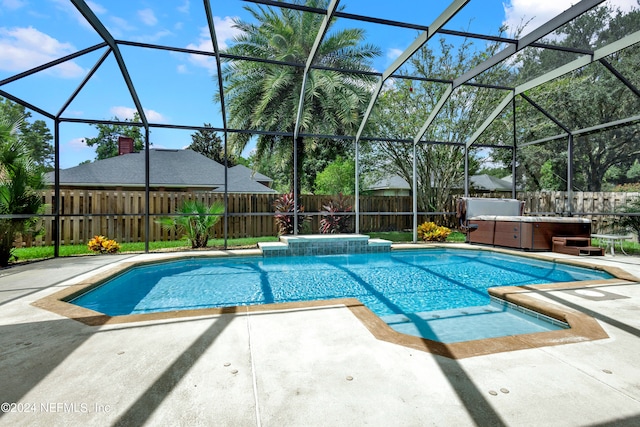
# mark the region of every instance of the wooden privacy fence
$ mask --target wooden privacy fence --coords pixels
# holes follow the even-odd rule
[[[572,192],[570,212],[574,215],[591,219],[593,233],[603,233],[615,231],[615,219],[620,216],[610,215],[614,213],[620,213],[622,207],[628,203],[640,197],[640,192]],[[517,194],[518,199],[525,201],[525,212],[542,215],[567,215],[569,211],[568,192],[558,191],[544,192],[522,192]]]
[[[145,240],[145,191],[60,189],[60,232],[61,244],[84,244],[95,235],[104,235],[119,242],[141,242]],[[228,194],[228,238],[277,236],[277,229],[274,218],[273,203],[281,195],[275,194]],[[363,214],[361,221],[362,230],[372,231],[381,230],[401,230],[412,227],[412,215],[399,215],[395,213],[411,210],[412,200],[407,197],[368,196],[361,198],[360,207]],[[176,240],[182,237],[174,232],[163,228],[156,220],[164,216],[174,215],[185,200],[198,200],[208,205],[224,200],[224,193],[153,191],[149,195],[149,212],[150,218],[149,241]],[[310,232],[318,232],[321,216],[322,206],[330,200],[330,196],[302,195],[301,202],[311,219],[307,227]],[[32,239],[17,240],[17,246],[53,245],[54,217],[43,218],[43,234]],[[214,238],[224,238],[224,222],[222,218],[214,228]],[[54,206],[54,190],[44,192],[44,201],[50,207]],[[376,215],[364,215],[372,212]]]
[[[121,242],[141,242],[145,240],[145,193],[141,191],[76,189],[60,189],[61,203],[60,230],[61,244],[85,244],[93,235],[101,234]],[[273,203],[280,196],[275,194],[228,194],[228,238],[276,236],[277,230],[274,219]],[[405,196],[361,196],[360,201],[360,232],[407,230],[413,229],[412,198]],[[152,191],[149,198],[149,212],[150,218],[149,241],[174,240],[182,238],[173,231],[164,229],[155,221],[160,217],[174,214],[185,200],[194,199],[209,204],[224,200],[224,195],[220,193]],[[593,220],[593,231],[605,231],[612,223],[613,216],[601,215],[618,212],[621,206],[637,197],[640,193],[612,193],[575,192],[572,197],[571,210]],[[518,198],[525,201],[525,212],[548,215],[560,215],[568,213],[567,192],[528,192],[518,194]],[[331,200],[330,196],[302,195],[301,202],[311,219],[308,225],[308,232],[317,232],[324,204]],[[33,239],[17,240],[19,246],[53,245],[53,217],[45,217],[43,221],[43,234]],[[456,223],[453,213],[456,200],[452,199],[446,209],[452,214],[436,217],[452,226]],[[225,237],[222,219],[214,228],[214,237],[219,238]],[[54,190],[44,192],[44,201],[50,207],[54,205]],[[510,195],[483,194],[479,197],[510,197]],[[420,214],[419,222],[436,218]]]

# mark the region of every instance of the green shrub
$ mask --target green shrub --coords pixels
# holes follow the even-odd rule
[[[40,191],[45,185],[45,180],[42,171],[35,163],[27,146],[18,138],[17,131],[22,119],[11,121],[6,118],[0,118],[0,214],[21,216],[16,218],[6,218],[0,219],[0,266],[7,266],[11,260],[15,258],[13,244],[18,234],[36,234],[39,230],[39,222],[37,218],[29,216],[44,213],[45,206]]]
[[[177,211],[178,216],[174,217],[164,217],[155,222],[161,224],[165,229],[174,230],[184,234],[191,243],[193,249],[206,247],[213,227],[217,224],[225,210],[223,202],[216,202],[210,206],[196,200],[186,200]]]

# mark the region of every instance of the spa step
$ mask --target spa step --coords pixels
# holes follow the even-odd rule
[[[604,256],[604,251],[602,248],[591,246],[590,238],[582,237],[574,237],[554,236],[552,239],[553,244],[552,251],[558,253],[581,256]]]

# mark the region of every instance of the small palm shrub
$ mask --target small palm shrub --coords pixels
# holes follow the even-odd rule
[[[19,137],[18,130],[23,118],[12,120],[5,117],[0,117],[0,215],[15,215],[19,217],[10,217],[0,218],[0,267],[7,266],[11,260],[17,259],[14,253],[14,240],[19,235],[36,235],[40,230],[40,222],[36,216],[43,213],[46,207],[42,198],[41,190],[45,187],[45,179],[41,169],[37,166],[32,157],[30,149]]]
[[[109,239],[104,236],[100,235],[96,235],[89,241],[87,246],[89,250],[98,253],[102,254],[109,253],[115,253],[120,250],[120,246],[115,240]]]
[[[445,241],[451,232],[449,228],[443,226],[439,226],[432,222],[426,222],[420,225],[419,224],[417,231],[418,237],[424,241],[431,241],[440,242]]]
[[[331,200],[323,206],[324,211],[323,216],[320,222],[320,233],[325,234],[336,234],[352,232],[353,215],[341,215],[339,213],[352,212],[351,199],[339,193],[338,198]]]
[[[211,235],[212,229],[218,222],[225,209],[223,202],[216,202],[209,206],[197,200],[188,200],[183,202],[181,206],[175,213],[179,216],[173,217],[164,217],[155,222],[160,224],[166,229],[171,230],[175,230],[179,233],[183,233],[190,242],[193,249],[207,247],[208,241]]]
[[[300,204],[298,210],[295,209],[294,198],[292,193],[289,194],[284,194],[274,201],[274,208],[276,215],[274,216],[278,230],[278,235],[287,235],[294,234],[295,229],[293,212],[300,214],[304,212],[304,207]],[[305,223],[311,219],[305,215],[298,215],[298,232],[302,231]]]

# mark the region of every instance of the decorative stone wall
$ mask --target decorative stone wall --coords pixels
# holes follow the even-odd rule
[[[353,234],[324,234],[322,235],[280,236],[280,242],[262,242],[258,244],[265,257],[282,256],[297,256],[302,255],[307,256],[337,254],[374,253],[389,252],[391,247],[391,242],[383,239],[370,239],[369,236]]]

